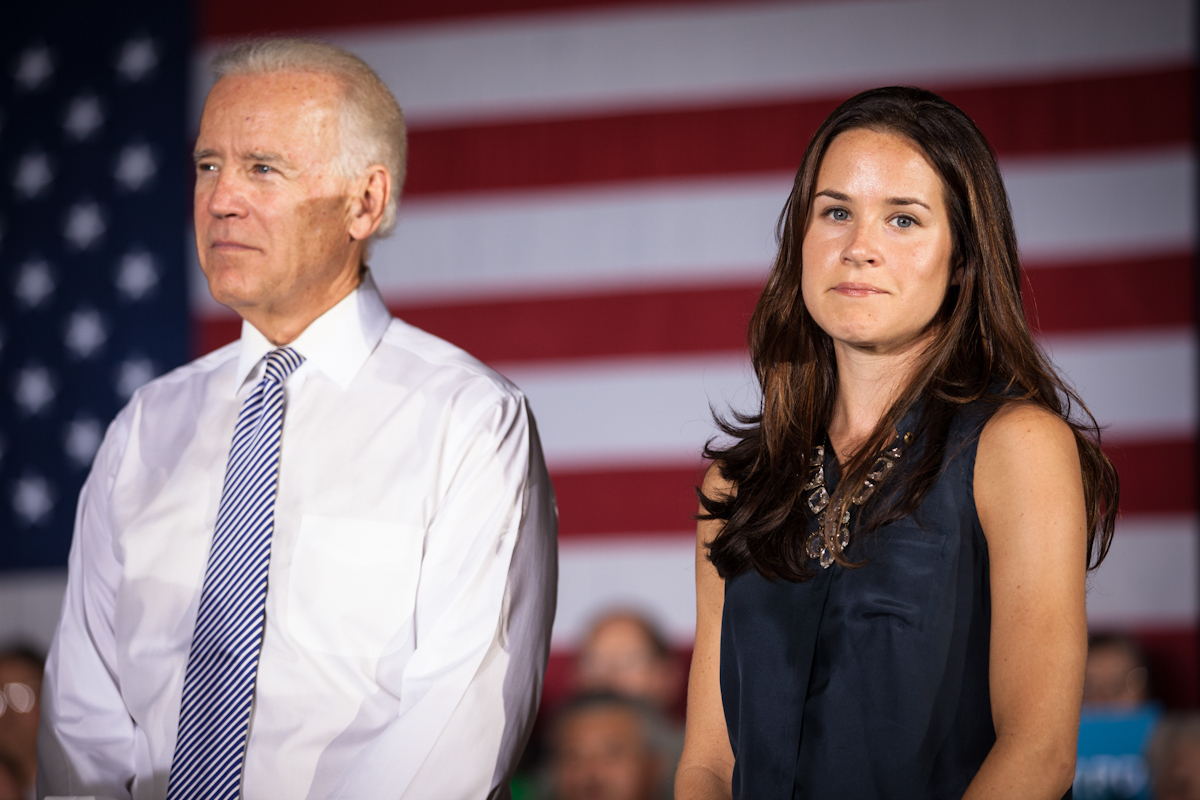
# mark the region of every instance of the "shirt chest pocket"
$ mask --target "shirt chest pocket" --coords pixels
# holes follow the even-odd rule
[[[871,534],[872,540],[866,566],[853,572],[857,584],[855,616],[869,623],[886,622],[896,627],[922,630],[927,620],[934,592],[946,579],[944,562],[945,534],[922,529],[906,518]]]
[[[424,531],[416,526],[366,520],[305,515],[302,519],[288,580],[287,630],[300,644],[315,651],[350,657],[377,658],[401,648],[411,627],[421,563]]]

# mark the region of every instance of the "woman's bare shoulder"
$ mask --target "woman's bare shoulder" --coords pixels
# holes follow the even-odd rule
[[[1073,430],[1061,417],[1040,405],[1025,401],[1012,401],[1004,404],[993,414],[984,427],[980,437],[978,458],[987,460],[991,457],[1003,458],[1007,455],[1036,458],[1049,447],[1054,451],[1066,450],[1075,453],[1075,440]]]
[[[975,502],[985,534],[998,554],[1002,547],[1046,536],[1051,529],[1084,531],[1084,498],[1079,454],[1073,430],[1063,419],[1045,408],[1026,402],[1012,402],[997,411],[981,433],[974,471]]]

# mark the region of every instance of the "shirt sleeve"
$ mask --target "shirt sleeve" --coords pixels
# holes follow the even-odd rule
[[[397,675],[379,674],[379,686],[399,698],[398,713],[329,796],[350,798],[479,798],[508,795],[506,786],[527,739],[538,705],[549,648],[557,591],[557,513],[536,430],[523,398],[513,397],[490,411],[448,465],[452,479],[427,534],[416,603],[416,650]]]
[[[42,696],[42,714],[38,742],[38,796],[89,795],[130,798],[135,768],[135,730],[117,682],[114,610],[120,567],[113,549],[113,529],[108,502],[119,461],[129,435],[128,409],[111,424],[80,495],[68,563],[67,587],[59,623],[47,658]]]

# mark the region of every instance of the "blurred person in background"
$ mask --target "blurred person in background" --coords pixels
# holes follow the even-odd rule
[[[726,437],[709,443],[697,538],[697,635],[689,683],[687,739],[675,786],[679,799],[1002,797],[1049,800],[1069,796],[1074,775],[1086,652],[1086,571],[1107,553],[1117,510],[1117,473],[1098,444],[1098,426],[1034,340],[1024,313],[1018,246],[1007,193],[992,149],[967,114],[930,91],[892,86],[859,93],[836,108],[811,138],[778,225],[779,253],[750,323],[751,358],[762,394],[759,412],[717,420]]]
[[[577,656],[575,673],[575,685],[580,692],[607,690],[646,702],[667,715],[674,714],[683,688],[684,676],[680,664],[658,627],[643,615],[628,609],[605,614],[594,622]]]
[[[615,692],[600,691],[582,694],[567,702],[556,714],[550,732],[550,792],[543,794],[544,800],[664,800],[671,797],[670,733],[663,715],[652,705]]]
[[[1084,707],[1104,707],[1114,709],[1131,709],[1146,703],[1150,697],[1150,686],[1148,666],[1140,646],[1131,637],[1115,634],[1098,634],[1089,637],[1083,696]]]
[[[1151,739],[1147,754],[1155,800],[1200,800],[1200,714],[1191,712],[1184,714],[1168,714],[1160,722]]]
[[[44,665],[44,657],[33,648],[24,644],[0,648],[0,758],[7,767],[22,796],[33,797],[36,780],[37,760],[36,746],[40,715],[40,698]],[[6,779],[0,778],[0,788]],[[0,797],[4,797],[3,789],[0,789]]]
[[[30,800],[36,796],[32,790],[23,790],[19,776],[20,766],[17,760],[0,752],[0,800]]]
[[[1132,638],[1118,634],[1101,633],[1087,638],[1087,662],[1084,674],[1084,704],[1080,715],[1078,756],[1075,761],[1075,800],[1143,800],[1150,796],[1150,770],[1146,762],[1146,748],[1163,710],[1150,700],[1150,673],[1140,647]]]
[[[1150,700],[1150,672],[1141,648],[1131,637],[1114,634],[1097,634],[1089,637],[1079,729],[1075,780],[1074,784],[1075,800],[1142,800],[1150,796],[1149,770],[1145,754],[1151,735],[1161,716],[1161,707]]]

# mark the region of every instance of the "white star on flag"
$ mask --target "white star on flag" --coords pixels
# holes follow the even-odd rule
[[[52,183],[54,175],[49,158],[42,152],[32,152],[22,156],[18,162],[13,181],[13,186],[19,195],[26,199],[31,199],[38,196]]]
[[[107,340],[107,332],[104,320],[100,313],[93,309],[81,309],[72,313],[68,320],[64,340],[66,346],[77,358],[86,359],[98,350]]]
[[[138,82],[155,69],[158,63],[157,49],[153,40],[147,37],[126,40],[116,62],[116,70],[124,79],[130,82]]]
[[[132,357],[122,362],[118,368],[114,389],[123,400],[128,400],[136,390],[157,376],[153,363],[148,359],[140,357]]]
[[[15,286],[14,293],[18,300],[27,308],[36,308],[55,291],[56,286],[50,266],[46,261],[39,259],[34,259],[24,263],[20,268]]]
[[[20,55],[14,77],[17,86],[26,91],[33,91],[42,87],[51,77],[54,71],[53,57],[45,45],[36,45],[28,48]]]
[[[27,527],[41,522],[54,507],[52,486],[46,480],[40,476],[32,474],[27,474],[17,481],[13,494],[12,502],[14,511]]]
[[[120,154],[117,166],[114,172],[114,177],[119,184],[129,191],[136,191],[142,188],[157,173],[157,168],[152,150],[149,145],[143,144],[125,146]]]
[[[76,97],[71,101],[65,116],[63,127],[75,141],[83,141],[89,138],[104,122],[104,112],[98,97],[89,94]]]
[[[153,256],[148,252],[137,250],[128,252],[121,260],[115,281],[115,286],[124,298],[131,301],[136,301],[141,299],[149,293],[158,283],[158,273]]]
[[[99,207],[94,201],[75,204],[69,211],[63,233],[64,237],[77,249],[85,250],[92,246],[107,230]]]
[[[56,396],[56,391],[53,379],[49,371],[40,365],[26,366],[19,372],[14,393],[14,400],[27,416],[33,416],[38,414],[53,402]]]
[[[102,441],[103,431],[99,422],[91,418],[77,418],[67,425],[64,441],[64,452],[78,467],[85,468],[89,466]]]

